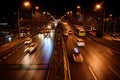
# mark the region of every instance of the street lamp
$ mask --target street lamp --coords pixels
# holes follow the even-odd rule
[[[102,19],[103,17],[102,22],[103,20],[102,29],[103,34],[104,32],[105,20],[105,10],[103,8],[103,15]],[[102,6],[100,6],[104,3],[103,2],[99,4],[96,4],[95,7],[95,12],[97,10],[101,10]]]
[[[77,9],[80,9],[80,6],[78,4]]]
[[[18,13],[17,11],[18,15],[17,14],[18,18],[18,22],[19,34],[19,36],[21,32],[20,21],[20,11],[18,7]],[[30,7],[30,2],[26,1],[23,3],[24,8],[25,7],[29,7],[28,8]]]
[[[25,7],[29,7],[30,5],[31,4],[27,1],[25,1],[24,4]]]

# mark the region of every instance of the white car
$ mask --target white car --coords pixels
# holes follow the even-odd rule
[[[24,42],[24,45],[28,45],[28,44],[32,43],[32,39],[30,38],[28,36]]]
[[[73,33],[72,30],[69,30],[68,33],[71,34]]]
[[[37,48],[37,43],[31,43],[24,51],[24,52],[29,53],[30,53],[36,50]]]
[[[85,41],[82,39],[77,39],[77,45],[79,46],[83,46],[84,48],[85,44]]]
[[[74,61],[78,63],[81,62],[83,62],[83,57],[79,50],[77,49],[79,48],[75,48],[73,49],[74,53],[72,55]]]

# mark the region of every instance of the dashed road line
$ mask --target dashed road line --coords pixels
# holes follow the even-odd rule
[[[3,61],[1,60],[0,60],[1,63]]]
[[[120,79],[120,76],[112,67],[108,65],[108,66],[110,69],[110,71],[111,69],[113,73],[115,73]]]
[[[9,57],[5,56],[4,55],[3,59],[7,59]]]
[[[15,50],[17,51],[19,49],[16,48]]]
[[[11,56],[13,54],[9,53],[8,56]]]
[[[15,51],[12,51],[13,54]]]
[[[97,78],[94,73],[91,67],[88,67],[93,76],[95,80],[97,80]]]

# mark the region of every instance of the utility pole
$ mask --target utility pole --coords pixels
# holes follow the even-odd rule
[[[20,23],[19,12],[19,7],[18,10],[18,22],[19,34],[20,36]]]

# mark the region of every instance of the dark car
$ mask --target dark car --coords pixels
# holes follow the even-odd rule
[[[72,56],[74,61],[78,63],[83,62],[83,57],[79,50],[77,50],[79,49],[75,47],[73,50],[73,52]]]

